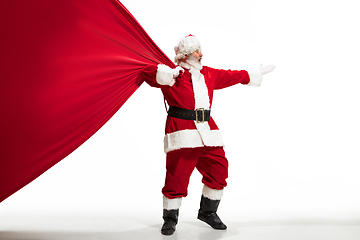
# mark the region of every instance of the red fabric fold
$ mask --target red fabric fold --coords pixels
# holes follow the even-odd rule
[[[141,72],[146,65],[161,63],[174,67],[173,63],[156,45],[126,8],[117,0],[92,0],[82,1],[64,0],[60,1],[44,0],[33,1],[15,0],[0,1],[0,38],[1,44],[0,99],[0,202],[33,180],[73,151],[89,138],[110,119],[142,83]]]

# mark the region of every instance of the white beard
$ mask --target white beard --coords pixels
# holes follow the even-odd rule
[[[198,58],[197,58],[192,55],[190,55],[186,61],[186,63],[187,63],[196,69],[200,70],[202,69],[201,58],[202,57]]]

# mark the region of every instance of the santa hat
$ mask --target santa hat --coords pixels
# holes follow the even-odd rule
[[[190,34],[190,35],[187,36],[181,39],[180,40],[176,46],[174,48],[176,54],[175,59],[175,63],[177,63],[183,58],[188,55],[192,54],[194,51],[201,50],[201,46],[199,40],[195,36]]]

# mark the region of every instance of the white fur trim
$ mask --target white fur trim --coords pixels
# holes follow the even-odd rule
[[[200,135],[198,130],[194,129],[192,130],[183,130],[167,134],[164,138],[164,152],[167,153],[171,151],[176,150],[183,148],[190,148],[203,147],[204,145],[201,135]],[[219,130],[210,130],[208,134],[206,139],[212,139],[211,141],[209,140],[206,142],[206,146],[223,147],[224,147],[224,145],[221,134]]]
[[[262,73],[260,67],[260,66],[257,67],[251,70],[247,70],[248,73],[250,78],[250,82],[246,85],[251,86],[259,87],[261,85],[262,81]]]
[[[192,82],[195,100],[195,109],[203,108],[207,110],[210,109],[210,102],[207,85],[206,85],[204,76],[201,73],[199,69],[191,68],[189,72],[191,73]],[[205,146],[218,146],[220,142],[223,146],[223,141],[221,135],[215,136],[211,130],[208,122],[198,123],[195,122],[196,127],[200,134],[202,141]]]
[[[175,132],[165,135],[164,142],[164,149],[165,153],[182,148],[191,148],[202,147],[204,146],[201,139],[200,135],[198,131],[194,129],[195,130],[183,130]]]
[[[175,59],[175,63],[177,63],[186,56],[192,54],[194,51],[201,50],[201,46],[199,40],[194,36],[190,35],[181,39],[180,39],[178,43],[174,48],[176,54]]]
[[[223,190],[219,190],[213,189],[210,188],[205,185],[204,185],[202,193],[204,196],[212,200],[221,200],[221,199],[223,195]]]
[[[208,110],[210,107],[210,102],[208,92],[208,88],[207,88],[203,74],[201,74],[199,69],[191,68],[190,70],[193,88],[194,95],[195,99],[195,109],[203,108]]]
[[[182,199],[183,198],[178,198],[170,199],[165,196],[163,196],[163,208],[167,210],[170,210],[179,209],[181,205]]]
[[[170,68],[170,67],[163,64],[159,64],[157,67],[156,78],[157,83],[161,85],[166,85],[173,86],[175,82],[174,75],[174,69]]]
[[[200,134],[202,141],[205,146],[224,146],[224,144],[222,136],[219,130],[211,130],[209,125],[208,122],[198,123],[197,124],[194,120],[197,129]]]

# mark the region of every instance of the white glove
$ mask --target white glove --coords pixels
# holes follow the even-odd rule
[[[261,63],[260,68],[260,70],[262,74],[263,75],[273,71],[275,68],[275,66],[273,65],[269,65],[263,66]]]
[[[176,79],[180,74],[184,72],[184,69],[181,67],[179,66],[174,69],[173,70],[173,79]]]

